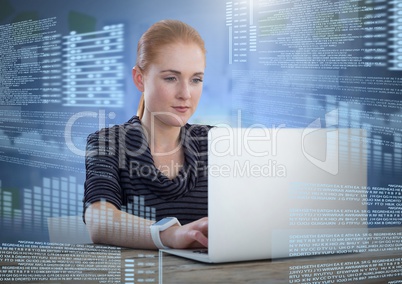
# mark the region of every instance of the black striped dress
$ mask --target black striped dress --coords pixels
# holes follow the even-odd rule
[[[177,217],[183,225],[203,217],[207,216],[207,137],[210,126],[185,124],[181,131],[181,144],[184,148],[185,162],[178,175],[171,180],[155,167],[151,153],[140,120],[135,116],[126,123],[103,129],[92,134],[87,138],[86,161],[86,176],[84,198],[84,211],[91,203],[104,200],[113,204],[119,209],[144,218],[159,220],[163,218],[172,216]]]

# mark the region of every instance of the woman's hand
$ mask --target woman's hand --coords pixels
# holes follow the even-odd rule
[[[161,232],[160,236],[162,243],[170,248],[176,248],[180,249],[185,248],[200,248],[208,246],[208,216],[198,220],[182,226],[175,225]]]

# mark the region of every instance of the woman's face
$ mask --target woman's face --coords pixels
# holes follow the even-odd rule
[[[196,110],[202,92],[204,71],[205,67],[205,57],[202,51],[196,44],[190,43],[176,43],[162,47],[156,59],[149,65],[147,70],[142,75],[142,85],[138,86],[140,91],[144,92],[145,106],[144,114],[142,121],[149,125],[154,123],[167,126],[183,126]],[[144,88],[141,91],[140,87]]]

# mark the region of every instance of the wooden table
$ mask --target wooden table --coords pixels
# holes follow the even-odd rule
[[[256,261],[217,264],[206,264],[178,257],[165,253],[149,250],[122,249],[103,246],[94,247],[93,251],[105,249],[111,249],[110,253],[102,255],[91,255],[88,250],[74,251],[77,247],[72,247],[71,251],[66,250],[57,254],[48,254],[55,252],[56,248],[52,251],[48,248],[42,253],[34,252],[31,256],[24,251],[25,260],[15,258],[11,261],[3,257],[3,261],[0,261],[0,269],[11,277],[13,269],[22,277],[30,277],[37,267],[48,272],[46,281],[40,280],[9,281],[2,279],[0,283],[49,283],[53,284],[100,283],[110,284],[115,283],[213,283],[294,283],[317,284],[340,283],[377,283],[395,284],[402,283],[402,250],[396,251],[386,251],[363,253],[299,257]],[[27,264],[31,267],[30,273],[22,271]],[[3,255],[10,255],[10,251],[6,250]],[[87,264],[95,264],[92,269]],[[56,279],[50,280],[51,276]],[[84,280],[83,276],[89,278]],[[12,253],[17,254],[18,250]]]
[[[348,254],[306,257],[289,258],[272,260],[254,261],[219,264],[205,264],[163,253],[159,259],[162,265],[162,273],[161,277],[162,283],[309,283],[313,284],[334,283],[402,283],[402,256],[401,252],[396,251],[392,252]],[[135,255],[150,253],[147,251],[126,250],[122,252],[123,258],[137,257]],[[393,276],[387,275],[387,271],[393,271],[391,269],[400,271],[399,276],[392,272]],[[389,263],[391,260],[396,263],[391,265]],[[374,279],[369,279],[369,274]],[[329,274],[333,275],[331,280]],[[382,263],[384,266],[377,266]]]

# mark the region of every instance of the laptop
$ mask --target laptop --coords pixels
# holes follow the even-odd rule
[[[363,201],[366,193],[365,187],[367,183],[365,133],[359,129],[317,129],[265,128],[259,127],[247,128],[214,127],[209,131],[208,142],[208,249],[164,249],[163,252],[207,263],[214,263],[255,260],[337,253],[354,252],[363,245],[363,239],[345,248],[343,235],[350,234],[356,236],[367,231],[367,222],[361,216],[367,208]],[[350,222],[346,223],[347,217],[360,215],[360,219],[354,223]],[[332,245],[328,246],[330,238]]]

